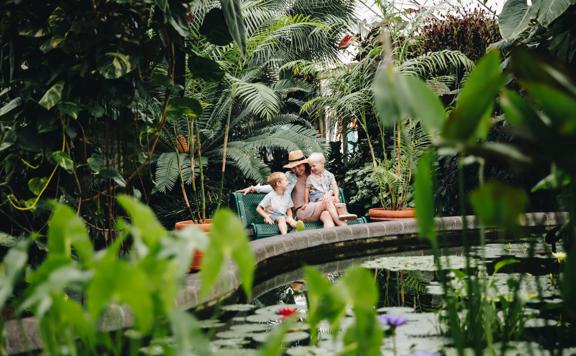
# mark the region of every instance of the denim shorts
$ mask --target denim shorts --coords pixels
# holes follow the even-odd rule
[[[285,213],[275,212],[271,214],[270,217],[273,220],[271,221],[277,222],[278,218],[281,217],[286,217],[286,215]]]

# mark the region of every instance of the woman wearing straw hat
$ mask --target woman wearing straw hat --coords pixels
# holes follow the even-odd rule
[[[289,151],[288,158],[288,164],[282,166],[291,170],[285,173],[289,183],[286,191],[291,191],[291,196],[293,201],[295,214],[298,220],[307,222],[318,221],[322,221],[325,228],[335,226],[335,222],[327,210],[326,201],[322,201],[310,203],[304,208],[304,196],[306,188],[306,181],[310,173],[310,167],[307,159],[301,150]],[[268,185],[258,185],[238,190],[245,194],[251,192],[266,193],[270,192],[272,188]],[[337,220],[336,225],[346,224]]]

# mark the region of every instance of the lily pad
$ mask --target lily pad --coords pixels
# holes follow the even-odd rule
[[[244,338],[227,338],[225,339],[219,339],[211,341],[211,345],[221,348],[226,348],[235,347],[243,345],[248,344],[250,341]]]
[[[307,356],[322,355],[324,350],[321,349],[317,347],[311,346],[296,346],[290,348],[286,350],[286,353],[291,356]]]
[[[286,343],[292,343],[294,342],[307,340],[309,338],[309,334],[307,332],[299,331],[297,332],[290,332],[285,334],[283,338],[283,342]],[[261,333],[259,334],[253,334],[252,337],[253,340],[260,343],[264,343],[269,335]]]
[[[431,254],[426,256],[385,256],[370,261],[364,262],[361,266],[368,269],[385,269],[391,271],[436,271],[436,267],[434,262],[434,258]],[[444,269],[463,269],[466,265],[466,259],[462,256],[443,256],[442,261],[442,265]]]
[[[239,332],[250,333],[261,332],[270,331],[270,329],[269,325],[265,324],[239,324],[241,325],[236,325],[232,326],[230,330],[233,331]]]
[[[382,307],[377,309],[378,314],[379,313],[394,314],[401,314],[414,313],[415,309],[414,308],[406,307]]]
[[[216,337],[220,339],[241,339],[246,337],[248,333],[249,332],[228,330],[229,331],[223,331],[216,333]]]
[[[199,322],[199,326],[204,329],[216,328],[226,325],[218,320],[212,319],[208,319],[206,320],[200,320]]]
[[[257,307],[251,304],[230,304],[232,305],[228,305],[221,307],[221,310],[225,311],[238,312],[245,312],[250,311],[256,308]]]
[[[277,320],[282,317],[280,316],[282,315],[264,314],[255,314],[249,316],[245,318],[246,321],[252,323],[266,323]]]

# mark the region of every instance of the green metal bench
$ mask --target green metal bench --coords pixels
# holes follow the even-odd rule
[[[265,223],[263,218],[257,213],[256,208],[266,194],[262,193],[250,193],[245,195],[236,191],[233,195],[235,203],[236,211],[241,220],[246,228],[249,229],[252,239],[259,239],[280,234],[277,224],[269,224]],[[323,227],[322,222],[305,222],[305,229],[318,229]],[[348,224],[355,224],[366,223],[367,221],[365,217],[361,217],[355,220],[348,221]],[[345,197],[341,188],[340,191],[340,201],[345,203]]]

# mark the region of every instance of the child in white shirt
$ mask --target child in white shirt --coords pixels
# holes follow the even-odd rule
[[[290,194],[287,190],[288,185],[288,181],[285,174],[280,172],[273,172],[268,179],[268,183],[272,188],[273,190],[265,196],[256,208],[257,212],[261,215],[268,224],[272,224],[277,223],[281,234],[287,234],[287,224],[294,228],[298,225],[303,225],[302,222],[296,222],[293,218],[292,210],[293,204]]]

